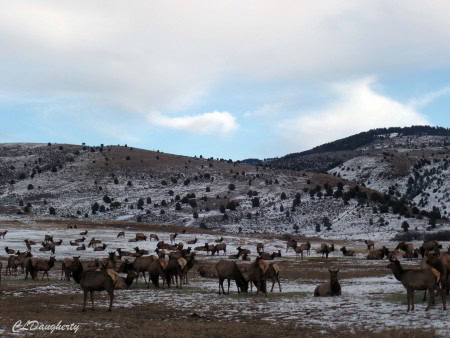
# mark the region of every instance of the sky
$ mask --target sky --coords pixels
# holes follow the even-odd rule
[[[152,0],[116,1],[7,1],[0,0],[0,142],[47,142],[97,145],[102,144],[120,144],[184,155],[199,155],[239,160],[247,158],[269,158],[300,151],[360,132],[379,127],[422,125],[450,126],[450,1],[352,1],[251,0],[243,1]]]

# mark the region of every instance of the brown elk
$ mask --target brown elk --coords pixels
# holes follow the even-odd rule
[[[439,269],[440,267],[441,277],[441,282],[445,291],[445,292],[448,296],[450,289],[450,253],[446,252],[440,254],[436,253],[431,255],[429,255],[427,262],[430,265]]]
[[[256,248],[257,253],[259,254],[259,253],[264,251],[264,244],[262,243],[257,243]]]
[[[414,253],[414,248],[412,243],[407,243],[403,241],[404,242],[400,242],[395,249],[396,250],[400,249],[401,250],[405,251],[407,259],[410,260],[412,260]]]
[[[214,244],[214,249],[212,251],[212,255],[214,256],[216,252],[219,253],[221,252],[219,251],[223,251],[224,256],[226,253],[226,243],[220,243],[215,245]]]
[[[289,248],[291,248],[295,249],[295,248],[297,245],[297,241],[295,239],[289,238],[287,241],[286,252],[288,252]]]
[[[56,260],[54,256],[50,256],[49,260],[45,260],[38,258],[31,258],[28,260],[28,264],[27,268],[29,271],[33,280],[37,278],[38,276],[38,272],[43,270],[42,281],[44,278],[46,274],[48,279],[49,279],[48,271],[53,267]]]
[[[196,238],[193,240],[188,240],[185,242],[189,245],[193,245],[197,243],[198,239]]]
[[[364,240],[365,244],[366,244],[369,251],[371,250],[375,250],[374,249],[375,242],[371,240]]]
[[[60,246],[63,242],[63,241],[61,238],[59,241],[55,241],[53,244],[56,246]]]
[[[136,241],[145,241],[147,240],[147,236],[145,234],[141,233],[136,233],[135,237]]]
[[[73,256],[73,260],[68,258],[63,259],[61,267],[61,276],[60,280],[63,280],[63,276],[65,276],[65,280],[70,280],[73,271],[77,268],[79,264],[81,264],[79,260],[80,256]]]
[[[82,245],[77,247],[76,249],[77,251],[81,251],[86,250],[86,247],[84,243]]]
[[[1,238],[5,239],[5,237],[8,231],[6,230],[2,232],[0,232],[0,238]]]
[[[276,257],[281,257],[281,250],[278,250],[278,254],[277,252],[272,252],[274,253],[270,254],[266,252],[260,252],[259,255],[260,258],[266,260],[272,260]]]
[[[436,289],[441,295],[444,311],[446,308],[446,301],[444,293],[440,288],[435,275],[430,269],[408,270],[410,269],[404,270],[396,259],[386,266],[391,269],[396,279],[401,282],[407,291],[408,306],[407,311],[414,310],[414,290],[428,290],[430,295],[427,308],[424,311],[428,311],[434,301],[435,295],[434,293]]]
[[[137,278],[136,281],[137,284],[140,273],[142,273],[143,274],[145,283],[147,283],[146,274],[152,262],[159,259],[158,257],[154,256],[145,256],[143,257],[137,257],[134,261],[133,263],[129,263],[127,259],[124,261],[119,269],[120,272],[124,272],[130,270],[132,270],[139,274]]]
[[[355,251],[351,249],[347,249],[346,246],[344,246],[339,250],[342,251],[343,255],[346,256],[355,256],[356,254],[356,252]]]
[[[301,255],[301,259],[303,259],[303,251],[306,251],[307,255],[309,253],[311,246],[310,242],[308,241],[307,243],[299,244],[301,245],[297,245],[294,247],[294,251],[296,252],[297,259],[299,253]]]
[[[100,244],[103,242],[100,240],[95,239],[95,237],[93,237],[90,241],[88,245],[88,247],[92,247],[91,246],[95,248],[98,245],[96,244]],[[85,237],[82,238],[85,239]],[[77,240],[74,241],[77,242]],[[85,240],[81,241],[82,242]]]
[[[382,259],[389,254],[389,250],[385,247],[384,246],[380,249],[370,251],[367,257],[368,260],[380,260]]]
[[[98,246],[94,248],[94,251],[104,251],[106,249],[107,245],[103,243],[103,244],[102,246]]]
[[[334,270],[329,269],[330,277],[330,281],[319,285],[316,288],[314,292],[314,296],[317,297],[322,296],[320,297],[327,296],[341,296],[341,288],[337,275],[339,271],[339,269],[334,271]]]
[[[167,267],[165,268],[166,276],[166,280],[168,287],[169,289],[170,287],[172,278],[175,277],[177,287],[182,288],[183,271],[187,263],[186,259],[182,257],[178,258],[169,260]],[[178,276],[180,279],[180,284],[178,284]]]
[[[257,257],[255,261],[248,266],[248,279],[250,283],[254,283],[257,289],[257,295],[261,290],[267,297],[267,287],[266,283],[267,279],[267,275],[269,268],[269,263],[265,260]]]
[[[269,263],[269,268],[267,272],[267,279],[270,279],[272,282],[271,292],[273,292],[275,282],[277,282],[279,287],[279,291],[282,292],[281,287],[279,276],[280,270],[279,265],[275,263],[271,263],[270,265]]]
[[[139,247],[135,247],[134,249],[136,253],[140,256],[147,255],[149,254],[149,251],[144,249],[140,249]]]
[[[422,258],[431,251],[433,251],[437,253],[439,253],[440,249],[442,249],[442,245],[440,245],[437,241],[433,240],[425,240],[420,248],[419,248]]]
[[[212,244],[205,243],[205,247],[208,255],[210,253],[208,252],[214,253],[215,247],[215,246],[216,245]]]
[[[79,246],[79,243],[71,241],[69,241],[69,244],[72,246]]]
[[[321,253],[323,258],[324,254],[328,259],[329,254],[334,251],[334,243],[329,246],[328,244],[324,243],[322,243],[320,248],[316,250],[317,253]]]
[[[8,248],[10,247],[5,247],[5,252],[8,254],[15,254],[16,251],[12,249]]]
[[[85,241],[86,237],[83,236],[83,237],[79,239],[75,239],[74,242],[79,243],[81,243]],[[91,245],[90,243],[89,247]]]
[[[166,281],[169,283],[170,279],[168,280],[166,276],[166,269],[169,263],[166,259],[159,258],[155,258],[155,260],[150,263],[147,270],[149,275],[149,280],[147,284],[147,288],[151,287],[150,286],[150,280],[154,286],[158,288],[159,286],[159,277],[161,277],[164,285]]]
[[[27,258],[33,257],[33,256],[30,252],[26,252],[22,253],[19,252],[18,251],[16,255],[12,255],[8,257],[8,263],[6,267],[5,275],[8,275],[8,270],[10,275],[12,275],[12,271],[10,270],[14,270],[16,275],[17,275],[17,268],[20,266],[22,269],[22,273],[24,272],[25,262]]]
[[[41,251],[51,251],[54,255],[55,253],[56,246],[54,242],[43,242],[41,243],[42,247],[38,250]]]
[[[45,235],[44,242],[48,243],[49,242],[53,243],[53,236],[47,235]]]
[[[156,239],[154,240],[159,241],[159,237],[155,234],[150,234],[149,238],[150,242],[152,239]]]
[[[215,266],[219,281],[219,296],[222,290],[222,294],[229,294],[230,282],[233,278],[235,281],[238,291],[238,293],[243,292],[247,292],[248,288],[248,282],[243,275],[236,263],[233,261],[220,260]],[[223,283],[226,278],[228,282],[228,291],[229,292],[225,293]]]
[[[125,235],[125,233],[126,232],[122,231],[118,233],[117,238],[119,238],[123,237],[124,239]]]
[[[170,242],[173,243],[176,239],[176,238],[178,235],[179,234],[175,232],[174,234],[170,234]]]
[[[123,249],[119,248],[115,250],[117,251],[120,258],[121,260],[121,257],[125,257],[132,256],[133,253],[129,251],[123,251],[121,250]]]
[[[87,230],[84,231],[79,233],[79,235],[84,236],[85,236],[89,233],[88,232]]]
[[[238,252],[240,255],[244,255],[245,254],[250,255],[251,253],[251,251],[247,249],[242,249],[240,245],[239,247],[237,247]]]

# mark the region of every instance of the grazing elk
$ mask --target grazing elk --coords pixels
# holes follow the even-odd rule
[[[174,240],[175,242],[177,235],[178,237],[178,233],[176,231],[174,234],[170,234],[170,242],[173,243],[174,243]]]
[[[366,244],[369,251],[371,250],[375,250],[374,249],[375,242],[371,240],[364,240],[365,244]]]
[[[342,251],[343,255],[346,256],[355,256],[356,254],[355,250],[349,249],[347,251],[346,246],[344,246],[339,250]]]
[[[155,234],[150,234],[149,238],[150,242],[152,239],[156,239],[154,240],[159,241],[159,237]]]
[[[288,252],[289,248],[291,248],[295,249],[295,248],[297,245],[297,241],[295,239],[289,238],[287,241],[286,252]]]
[[[407,311],[414,310],[414,290],[428,290],[430,297],[427,308],[424,311],[428,311],[434,301],[436,289],[441,295],[444,311],[446,308],[446,301],[444,293],[441,289],[433,272],[429,269],[409,270],[410,269],[404,270],[401,266],[400,262],[394,260],[386,267],[391,269],[396,279],[401,282],[407,291],[408,306]]]
[[[217,262],[215,267],[219,281],[219,295],[221,294],[221,290],[224,295],[229,294],[230,282],[233,278],[235,281],[239,294],[241,291],[246,293],[248,290],[248,282],[243,275],[236,263],[233,261],[219,260],[221,261]],[[226,278],[228,282],[228,291],[229,292],[225,293],[223,283]]]
[[[255,261],[248,266],[248,278],[249,282],[254,283],[257,289],[257,295],[261,290],[267,297],[267,287],[266,283],[267,279],[267,275],[269,268],[269,263],[265,260],[257,257]]]
[[[141,233],[136,233],[135,237],[136,241],[145,241],[147,240],[147,236],[145,234]]]
[[[125,233],[126,232],[122,231],[118,233],[117,238],[119,238],[123,237],[124,239],[125,235]]]
[[[2,232],[0,232],[0,238],[1,238],[5,239],[5,237],[8,231],[6,230]]]
[[[134,261],[133,263],[129,263],[127,259],[124,261],[119,269],[120,272],[124,272],[130,270],[131,270],[135,271],[138,275],[136,279],[136,284],[138,283],[138,279],[141,272],[143,274],[145,283],[147,283],[146,274],[152,262],[159,259],[158,257],[154,256],[145,256],[143,257],[137,257]]]
[[[400,250],[398,249],[405,251],[406,255],[406,257],[408,260],[412,260],[414,253],[414,248],[412,243],[407,243],[403,241],[404,242],[400,242],[395,249],[396,250]]]
[[[337,275],[339,271],[339,269],[334,271],[330,269],[328,269],[330,274],[330,281],[319,285],[316,288],[314,292],[314,296],[317,297],[322,296],[320,297],[327,296],[341,296],[341,288]]]

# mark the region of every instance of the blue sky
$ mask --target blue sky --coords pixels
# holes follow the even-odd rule
[[[428,124],[450,127],[450,19],[450,3],[436,0],[432,6],[422,1],[308,1],[159,1],[107,2],[49,1],[31,2],[19,1],[0,3],[0,142],[40,142],[125,144],[179,154],[212,156],[236,159],[273,157],[308,149],[314,146],[372,128]]]

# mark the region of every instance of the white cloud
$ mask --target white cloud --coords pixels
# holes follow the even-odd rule
[[[409,104],[411,107],[416,109],[425,106],[434,101],[444,96],[450,95],[450,86],[446,86],[436,91],[431,92],[424,95],[418,98],[415,98],[410,101]]]
[[[190,116],[171,117],[165,116],[159,113],[152,113],[148,115],[150,122],[156,125],[167,127],[173,129],[182,130],[195,133],[207,134],[218,133],[225,135],[230,133],[239,127],[236,122],[236,118],[227,112],[216,112],[209,112],[198,115]]]
[[[276,103],[274,104],[266,104],[256,110],[252,111],[248,111],[243,114],[244,118],[267,117],[274,117],[278,115],[286,106],[286,104],[282,103]]]
[[[322,109],[305,112],[298,117],[281,121],[278,125],[279,133],[286,139],[289,150],[294,151],[303,150],[360,132],[375,128],[398,126],[399,127],[430,124],[426,117],[417,111],[410,105],[402,103],[374,91],[372,87],[375,81],[373,77],[367,77],[360,80],[335,84],[332,89],[336,96],[335,100]]]

